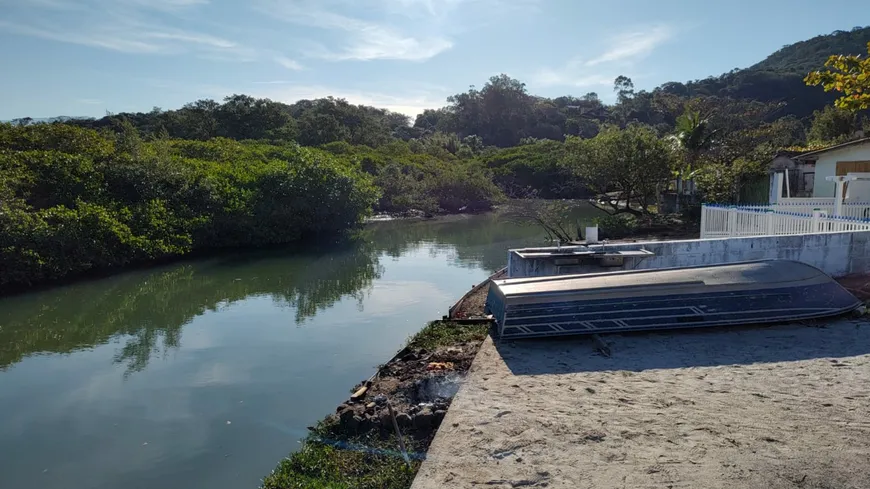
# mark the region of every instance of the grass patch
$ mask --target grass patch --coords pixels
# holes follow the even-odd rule
[[[262,489],[405,489],[410,488],[421,462],[413,459],[409,468],[398,450],[398,444],[394,438],[385,439],[375,436],[349,438],[343,435],[335,423],[320,423],[312,433],[303,441],[301,449],[283,460],[263,481]],[[411,444],[408,448],[412,453],[423,448],[414,446],[414,441],[406,437],[405,442]]]
[[[488,333],[490,327],[488,323],[472,324],[458,324],[450,322],[434,321],[428,324],[420,331],[409,339],[408,346],[415,348],[424,348],[428,350],[470,341],[482,341]]]

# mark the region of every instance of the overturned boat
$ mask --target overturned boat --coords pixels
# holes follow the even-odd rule
[[[491,283],[485,310],[495,318],[501,338],[512,338],[601,333],[779,322],[833,316],[861,307],[861,302],[821,270],[801,262],[786,260],[766,260],[709,266],[496,280]]]

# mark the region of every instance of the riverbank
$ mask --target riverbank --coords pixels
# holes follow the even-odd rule
[[[301,443],[301,448],[282,461],[263,481],[263,489],[406,489],[410,486],[449,407],[489,330],[489,323],[464,324],[436,321],[429,324],[410,339],[407,345],[377,371],[373,377],[356,386],[351,397],[315,426],[309,428],[310,433]],[[400,430],[401,443],[395,429],[396,424]]]

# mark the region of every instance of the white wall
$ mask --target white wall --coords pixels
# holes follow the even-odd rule
[[[839,161],[870,161],[870,142],[860,144],[826,152],[820,154],[816,163],[814,184],[813,197],[835,197],[835,184],[826,180],[827,177],[836,175],[836,163]]]
[[[554,266],[552,260],[523,259],[511,251],[509,277],[557,275],[561,273],[591,273],[635,269],[653,269],[718,264],[767,259],[783,259],[800,261],[817,267],[833,277],[839,277],[855,273],[870,273],[870,231],[856,232],[731,238],[696,240],[662,241],[639,243],[626,243],[590,246],[590,248],[611,251],[644,249],[653,252],[656,256],[643,259],[626,259],[623,267],[603,268],[593,265],[585,265],[581,267],[561,268]]]

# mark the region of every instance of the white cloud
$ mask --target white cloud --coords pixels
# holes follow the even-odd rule
[[[659,45],[668,40],[672,37],[673,33],[672,29],[666,26],[656,26],[647,30],[624,33],[611,40],[611,46],[602,54],[590,60],[586,61],[586,66],[593,66],[604,63],[613,62],[636,58],[648,55]]]
[[[234,42],[216,37],[210,35],[177,31],[175,32],[146,32],[141,34],[143,38],[165,40],[171,40],[195,44],[199,44],[216,48],[223,49],[235,48],[239,46]]]
[[[275,62],[284,67],[291,70],[298,71],[305,69],[300,63],[292,59],[279,55],[274,58]]]
[[[461,4],[475,0],[382,0],[385,7],[392,10],[410,17],[417,17],[421,15],[426,15],[434,17],[441,17],[446,15],[452,11]]]
[[[283,80],[269,80],[267,81],[256,81],[252,82],[253,84],[258,85],[280,85],[293,83],[291,81]]]
[[[65,0],[26,0],[9,9],[7,17],[0,21],[0,30],[27,36],[127,53],[146,54],[168,54],[191,53],[204,58],[249,61],[256,57],[256,52],[233,41],[205,33],[168,27],[166,23],[153,20],[156,16],[149,16],[148,11],[156,9],[163,11],[164,16],[171,13],[165,11],[207,4],[209,0],[80,0],[76,2]]]
[[[557,68],[546,67],[541,69],[532,76],[532,83],[542,86],[570,86],[579,87],[610,86],[619,74],[612,68],[599,71],[599,65],[631,65],[634,60],[649,54],[659,45],[673,36],[673,30],[669,27],[660,25],[641,31],[635,31],[622,34],[612,39],[608,48],[600,54],[590,59],[576,57]]]
[[[79,32],[66,29],[62,26],[57,25],[53,26],[47,25],[45,27],[12,23],[0,20],[0,30],[23,35],[62,42],[82,45],[129,53],[156,53],[162,49],[156,44],[129,38],[110,31],[91,31]]]
[[[575,58],[568,61],[564,66],[557,68],[544,68],[540,70],[531,77],[531,82],[536,85],[543,86],[565,86],[584,87],[603,86],[610,85],[615,77],[599,73],[590,73],[580,58]]]
[[[295,24],[327,30],[337,33],[344,33],[341,40],[341,46],[337,49],[317,44],[306,52],[307,56],[336,61],[349,60],[367,60],[384,59],[418,61],[429,59],[452,47],[454,43],[445,37],[437,34],[421,35],[410,35],[402,28],[385,23],[375,22],[336,13],[328,9],[339,1],[318,3],[311,1],[294,2],[288,3],[275,0],[258,0],[255,4],[256,9],[270,16]]]
[[[427,109],[440,107],[445,105],[446,93],[436,93],[422,90],[409,92],[402,94],[389,94],[357,90],[352,90],[316,85],[294,85],[276,81],[274,82],[260,82],[259,85],[266,85],[270,88],[254,89],[252,95],[266,98],[287,103],[291,103],[304,99],[310,99],[323,98],[329,96],[346,99],[349,103],[373,106],[414,117]]]
[[[315,55],[325,59],[338,61],[347,60],[366,60],[385,59],[415,61],[421,61],[429,59],[452,47],[453,43],[447,39],[439,38],[419,39],[409,36],[404,36],[385,27],[371,25],[352,32],[352,40],[349,46],[340,51],[323,50]]]

